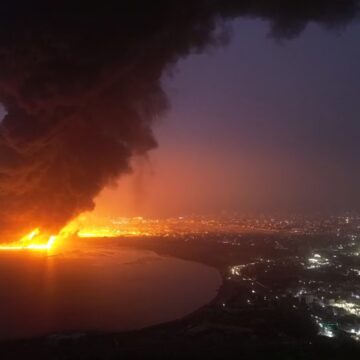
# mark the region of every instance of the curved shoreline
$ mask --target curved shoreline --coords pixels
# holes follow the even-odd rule
[[[78,255],[82,260],[78,266],[77,259],[73,259],[70,251],[70,259],[60,255],[59,260],[52,264],[52,275],[56,266],[52,298],[56,301],[48,303],[50,312],[39,310],[39,306],[31,310],[27,307],[24,314],[33,318],[29,323],[21,325],[20,317],[12,312],[15,305],[6,302],[4,307],[9,315],[4,318],[0,343],[11,341],[26,341],[32,339],[48,338],[55,334],[69,334],[76,333],[105,335],[110,334],[126,334],[164,326],[182,321],[191,317],[213,302],[217,297],[223,281],[221,274],[216,268],[203,263],[143,248],[125,247],[117,248],[120,253],[110,245],[107,249],[112,254],[109,261],[104,257],[98,258],[96,247],[92,255],[88,251]],[[94,270],[91,264],[95,261],[106,262],[108,275],[102,271],[100,277],[104,275],[105,285],[98,288],[102,298],[110,300],[108,308],[101,313],[104,320],[98,321],[91,317],[86,321],[86,312],[80,311],[73,320],[57,321],[58,315],[63,312],[74,311],[80,304],[76,294],[81,294],[82,301],[86,301],[89,291],[86,284],[93,278]],[[19,267],[18,271],[25,271],[23,264],[29,261],[28,254],[19,254],[26,261],[10,257],[9,264],[9,272],[14,266]],[[79,280],[84,282],[66,302],[73,305],[62,305],[68,290],[72,288],[71,284]],[[38,288],[38,280],[32,287],[22,275],[17,283],[19,287]],[[75,274],[75,278],[69,284],[66,277],[74,266],[80,267],[80,272]],[[32,269],[32,273],[38,273],[39,268],[37,263],[30,262]],[[115,285],[106,285],[110,270]],[[95,300],[96,307],[102,312],[103,300]],[[144,294],[147,300],[144,309],[141,303],[141,296],[135,294]],[[32,326],[33,320],[43,317],[42,324]],[[114,292],[128,294],[117,304],[118,295]],[[86,308],[97,312],[94,307],[94,301],[90,301]],[[37,301],[38,295],[29,294],[28,301]],[[121,285],[118,290],[116,285],[118,273],[120,277]],[[120,260],[117,272],[113,273],[112,267],[117,267],[118,255]],[[129,264],[136,264],[134,268],[121,267]],[[94,279],[94,285],[99,281],[97,274]],[[62,262],[64,258],[73,265]],[[14,297],[17,293],[12,291],[10,296]],[[129,308],[125,307],[126,302],[131,304]],[[94,256],[90,258],[90,263],[86,260],[89,256]],[[82,267],[86,263],[89,269]],[[157,258],[165,261],[157,262]],[[107,317],[113,313],[114,317]],[[71,303],[74,296],[75,302]]]
[[[144,332],[156,330],[169,327],[176,326],[184,322],[191,321],[193,317],[199,314],[203,311],[210,306],[215,305],[218,299],[221,295],[222,289],[224,285],[224,278],[222,275],[222,271],[216,267],[199,261],[189,260],[170,255],[165,255],[152,251],[156,254],[163,257],[167,257],[188,262],[202,265],[210,268],[215,269],[218,274],[220,279],[220,283],[215,295],[212,299],[195,310],[185,315],[175,319],[169,321],[163,322],[156,324],[143,327],[138,329],[130,330],[126,330],[118,332],[99,332],[99,334],[117,335],[131,333]]]

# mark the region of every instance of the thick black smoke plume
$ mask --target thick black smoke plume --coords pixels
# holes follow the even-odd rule
[[[241,16],[263,18],[270,22],[271,34],[276,37],[291,38],[300,33],[309,21],[316,21],[330,27],[342,26],[356,17],[358,12],[358,0],[314,0],[308,1],[274,0],[192,0],[161,0],[151,1],[145,0],[67,1],[9,1],[2,1],[0,16],[0,101],[6,108],[8,114],[0,125],[0,225],[1,241],[13,240],[37,226],[49,232],[56,232],[71,219],[80,213],[94,207],[93,198],[107,185],[115,181],[121,174],[130,171],[129,160],[135,154],[142,154],[157,146],[151,130],[152,122],[167,109],[167,100],[160,83],[161,75],[181,57],[195,51],[201,51],[204,47],[221,43],[222,36],[215,30],[218,24],[230,18]]]

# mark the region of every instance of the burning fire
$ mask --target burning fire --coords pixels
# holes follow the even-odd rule
[[[57,240],[57,236],[53,235],[47,236],[42,235],[39,228],[36,228],[27,234],[18,241],[16,242],[5,244],[0,244],[0,250],[49,250],[53,247],[56,240]]]
[[[64,240],[69,237],[75,235],[80,238],[99,238],[120,237],[124,236],[129,237],[144,236],[148,236],[152,234],[154,230],[151,225],[150,227],[142,217],[139,217],[119,220],[110,222],[104,222],[98,219],[94,222],[89,220],[85,215],[81,215],[67,225],[56,235],[50,235],[46,232],[42,232],[39,227],[34,229],[19,240],[15,242],[2,244],[0,242],[0,250],[28,250],[49,251],[59,244],[60,240]]]
[[[29,250],[48,251],[53,250],[58,243],[63,240],[76,233],[76,228],[74,228],[74,224],[70,223],[70,224],[66,226],[56,235],[50,235],[47,233],[41,232],[40,228],[36,228],[24,236],[18,241],[12,242],[10,243],[0,244],[0,250]]]

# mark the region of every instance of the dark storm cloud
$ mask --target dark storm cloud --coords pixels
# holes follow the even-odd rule
[[[202,1],[107,1],[99,2],[67,1],[22,1],[9,1],[2,4],[0,42],[0,100],[5,106],[8,114],[0,124],[0,229],[4,242],[38,226],[50,232],[58,230],[77,214],[94,207],[93,199],[103,187],[113,182],[123,173],[130,171],[129,160],[135,154],[144,154],[157,145],[151,130],[152,123],[167,109],[167,100],[160,83],[161,75],[180,58],[194,51],[200,51],[207,46],[220,44],[225,37],[214,30],[222,20],[239,16],[257,17],[269,20],[272,35],[279,38],[291,38],[301,32],[309,21],[317,21],[329,27],[343,26],[357,16],[358,0],[270,1],[228,1],[224,0]]]

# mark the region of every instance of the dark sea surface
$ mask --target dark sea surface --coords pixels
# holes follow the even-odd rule
[[[211,300],[216,294],[221,282],[220,274],[214,269],[200,264],[158,255],[152,252],[126,249],[109,246],[105,248],[91,243],[85,246],[76,246],[52,255],[40,252],[0,252],[0,339],[30,337],[58,332],[91,331],[114,331],[136,329],[176,319],[190,313]]]

